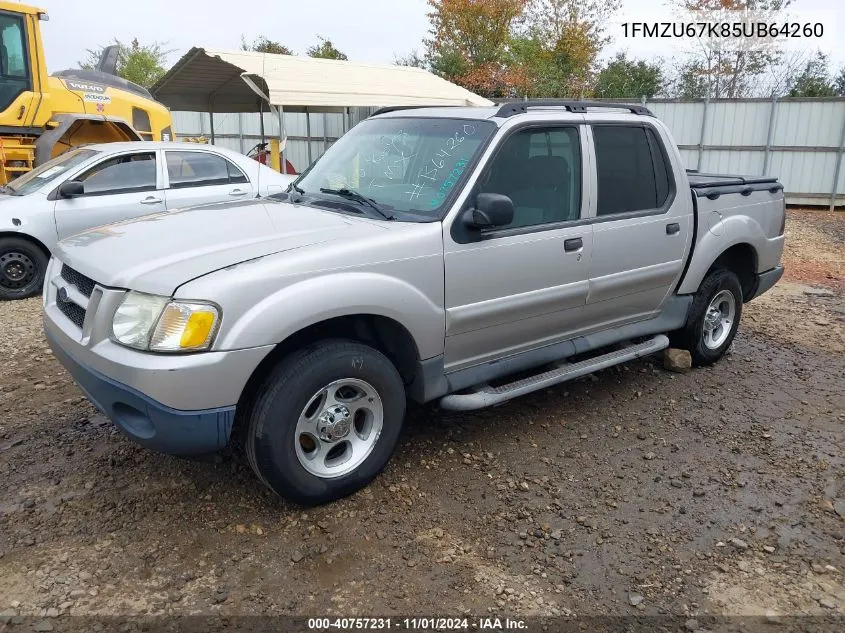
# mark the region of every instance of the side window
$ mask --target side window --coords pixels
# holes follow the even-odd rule
[[[514,222],[508,228],[524,227],[579,219],[581,203],[581,156],[578,130],[573,127],[532,128],[516,131],[503,142],[482,178],[479,191],[507,195],[514,202]]]
[[[248,183],[248,179],[244,173],[233,163],[227,160],[226,160],[228,171],[230,184],[243,184]]]
[[[5,14],[0,14],[0,75],[6,78],[28,78],[28,73],[25,52],[25,33],[22,17]]]
[[[606,126],[596,125],[593,129],[597,165],[598,187],[598,215],[603,216],[629,212],[657,209],[663,206],[669,196],[670,180],[667,165],[657,137],[651,129],[641,126]]]
[[[221,156],[207,152],[177,151],[166,151],[165,154],[170,184],[170,188],[176,189],[181,188],[231,184],[248,182],[247,178],[239,168],[229,161]]]
[[[153,140],[152,128],[149,115],[149,114],[146,110],[136,107],[132,107],[132,124],[134,129],[142,136],[143,140]]]
[[[96,195],[152,191],[156,190],[156,158],[154,152],[148,152],[115,157],[107,160],[93,167],[75,179],[83,183],[85,195]]]
[[[0,12],[0,112],[6,110],[20,94],[31,88],[26,49],[26,35],[23,17]]]

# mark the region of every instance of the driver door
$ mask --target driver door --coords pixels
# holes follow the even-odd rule
[[[518,128],[500,142],[476,184],[468,204],[481,192],[507,195],[514,202],[514,219],[510,225],[478,232],[464,231],[460,217],[454,218],[448,233],[444,235],[445,267],[445,304],[447,315],[445,363],[448,373],[570,338],[583,328],[593,241],[592,227],[586,220],[588,212],[588,179],[583,157],[588,156],[582,125],[543,124]]]
[[[72,179],[83,183],[84,194],[70,198],[63,197],[59,193],[54,209],[57,232],[60,240],[88,229],[110,223],[160,212],[165,210],[165,201],[158,159],[159,151],[142,151],[111,155]]]

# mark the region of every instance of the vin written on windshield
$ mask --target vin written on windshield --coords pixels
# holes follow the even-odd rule
[[[495,125],[490,121],[437,118],[378,118],[364,121],[334,144],[296,184],[300,191],[313,195],[325,190],[349,190],[360,194],[391,211],[397,219],[440,218],[445,211],[443,207],[451,191],[462,181],[468,166],[476,154],[495,131]]]

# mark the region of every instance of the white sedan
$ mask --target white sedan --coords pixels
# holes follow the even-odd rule
[[[241,154],[215,146],[186,143],[160,142],[132,142],[91,145],[71,150],[25,174],[0,189],[0,299],[24,298],[40,292],[49,255],[57,241],[91,228],[135,217],[207,203],[268,196],[284,191],[295,176],[281,174]]]

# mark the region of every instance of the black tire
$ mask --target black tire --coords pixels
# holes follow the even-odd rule
[[[249,462],[258,477],[278,495],[296,503],[308,506],[326,503],[349,495],[364,487],[382,471],[392,456],[404,422],[406,402],[404,384],[394,365],[379,351],[360,343],[335,339],[318,342],[296,352],[283,360],[273,371],[260,389],[250,416],[245,444]],[[314,400],[315,395],[332,383],[345,379],[364,381],[377,391],[383,409],[383,425],[368,456],[351,472],[332,478],[317,476],[303,466],[297,453],[297,421]]]
[[[683,329],[673,333],[671,337],[673,346],[682,349],[686,349],[691,353],[693,366],[708,366],[719,360],[731,345],[736,334],[741,318],[743,303],[743,293],[738,277],[731,270],[717,269],[709,273],[703,281],[694,297],[686,325]],[[734,298],[734,314],[727,337],[718,347],[707,346],[705,339],[704,325],[710,303],[723,291],[729,292]]]
[[[22,299],[36,295],[41,292],[49,258],[38,245],[24,238],[10,237],[0,238],[0,300]]]

